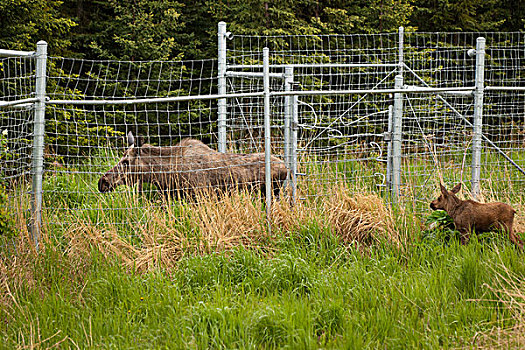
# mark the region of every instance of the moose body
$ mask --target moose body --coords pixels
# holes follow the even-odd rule
[[[242,188],[258,190],[263,188],[265,184],[265,160],[264,153],[246,154],[220,153],[210,148],[200,141],[188,138],[181,140],[176,146],[156,147],[149,144],[143,144],[140,140],[136,145],[134,135],[130,132],[127,139],[130,146],[117,164],[99,179],[98,186],[100,192],[108,192],[120,185],[129,185],[138,184],[141,191],[143,183],[149,183],[154,185],[161,191],[168,195],[174,194],[180,197],[189,196],[195,196],[197,190],[210,189],[227,191],[236,188]],[[272,156],[271,176],[274,194],[278,195],[283,182],[287,176],[287,170],[282,160]]]
[[[477,232],[485,232],[495,230],[503,230],[508,233],[510,240],[519,247],[523,249],[523,242],[513,231],[513,224],[514,216],[516,211],[509,205],[501,202],[487,203],[481,203],[471,200],[461,200],[455,194],[459,192],[461,184],[457,185],[449,191],[444,186],[440,184],[441,194],[436,200],[432,201],[430,205],[431,209],[436,210],[440,209],[446,211],[449,216],[453,219],[456,229],[460,232],[463,245],[468,241],[470,234],[473,230]]]

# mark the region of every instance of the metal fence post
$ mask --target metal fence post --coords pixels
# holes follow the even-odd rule
[[[299,97],[295,94],[292,98],[292,120],[291,129],[292,133],[291,138],[291,169],[292,191],[292,201],[295,202],[297,195],[297,186],[298,158],[297,154],[298,146],[298,138],[299,116],[298,101]]]
[[[480,177],[481,161],[482,139],[483,100],[484,96],[484,72],[485,50],[485,38],[479,36],[476,43],[476,62],[475,85],[476,88],[474,92],[474,111],[472,152],[471,179],[472,197],[476,200],[480,193]]]
[[[392,138],[393,110],[393,106],[389,104],[388,116],[388,120],[387,133],[385,134],[387,143],[387,157],[386,182],[385,180],[386,186],[386,191],[391,193],[392,189]]]
[[[398,49],[398,62],[399,66],[398,70],[398,74],[403,75],[404,61],[404,27],[399,27],[399,33],[398,31],[399,36]]]
[[[44,134],[45,120],[46,76],[47,50],[47,43],[44,41],[38,41],[37,46],[35,58],[36,58],[36,74],[35,96],[38,100],[34,106],[34,128],[33,143],[32,166],[32,196],[31,200],[32,216],[32,224],[31,228],[36,250],[38,251],[40,239],[42,220],[42,184],[44,156]]]
[[[292,150],[292,134],[291,129],[293,117],[293,107],[292,102],[294,97],[288,95],[284,97],[284,153],[285,163],[288,171],[287,180],[287,188],[291,188]],[[290,66],[285,68],[284,81],[284,90],[287,92],[292,91],[293,77],[293,72],[294,68]]]
[[[266,213],[268,224],[268,230],[271,231],[271,226],[270,222],[271,216],[272,189],[271,172],[271,139],[270,116],[270,89],[269,50],[266,46],[263,50],[263,76],[264,98],[264,126],[265,148],[265,183],[266,205]]]
[[[389,135],[391,139],[389,146],[390,165],[387,161],[387,183],[390,187],[392,196],[394,202],[398,202],[400,191],[401,177],[402,137],[403,100],[404,97],[402,93],[394,93],[394,104],[393,109],[389,109]],[[403,74],[404,68],[404,27],[399,27],[398,38],[398,74],[395,78],[395,90],[402,89],[404,82]]]
[[[401,177],[402,139],[402,129],[403,107],[403,93],[395,93],[394,96],[393,124],[392,131],[392,189],[394,201],[397,202],[400,192]],[[402,89],[403,85],[403,78],[400,74],[395,77],[395,89]]]
[[[218,95],[226,95],[226,69],[227,71],[226,62],[226,22],[219,22],[218,27]],[[218,101],[218,151],[223,153],[226,152],[226,136],[227,104],[226,98],[220,98]]]

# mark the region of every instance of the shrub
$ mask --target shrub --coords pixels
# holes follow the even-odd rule
[[[14,225],[10,216],[8,212],[8,196],[5,188],[3,182],[4,177],[4,173],[2,169],[2,160],[6,160],[11,158],[11,156],[7,142],[7,128],[0,133],[0,235],[4,236],[5,235],[13,234],[14,232],[13,227]]]
[[[8,211],[8,196],[4,186],[0,184],[0,236],[6,236],[14,234],[14,224],[13,220]]]

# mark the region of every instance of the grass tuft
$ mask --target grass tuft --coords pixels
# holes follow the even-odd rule
[[[506,322],[509,326],[502,326],[501,323],[495,325],[489,330],[476,337],[473,341],[478,349],[492,349],[496,348],[505,349],[521,349],[525,348],[525,278],[523,274],[518,274],[512,271],[501,261],[501,257],[499,251],[497,250],[500,261],[496,268],[492,268],[494,275],[493,285],[484,285],[494,293],[497,298],[493,301],[507,309],[510,313],[512,320]]]
[[[329,223],[345,244],[355,242],[366,245],[386,241],[397,246],[401,245],[402,239],[395,228],[391,210],[385,205],[384,200],[375,194],[363,192],[353,194],[343,187],[335,189],[327,199],[324,204],[324,209]]]

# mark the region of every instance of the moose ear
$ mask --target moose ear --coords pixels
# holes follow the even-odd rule
[[[444,186],[440,183],[440,189],[443,195],[446,196],[448,195],[448,192]]]
[[[130,131],[127,135],[127,141],[129,146],[135,145],[135,138],[132,132]]]
[[[460,191],[461,187],[461,183],[459,183],[451,189],[451,192],[454,194],[458,193]]]

